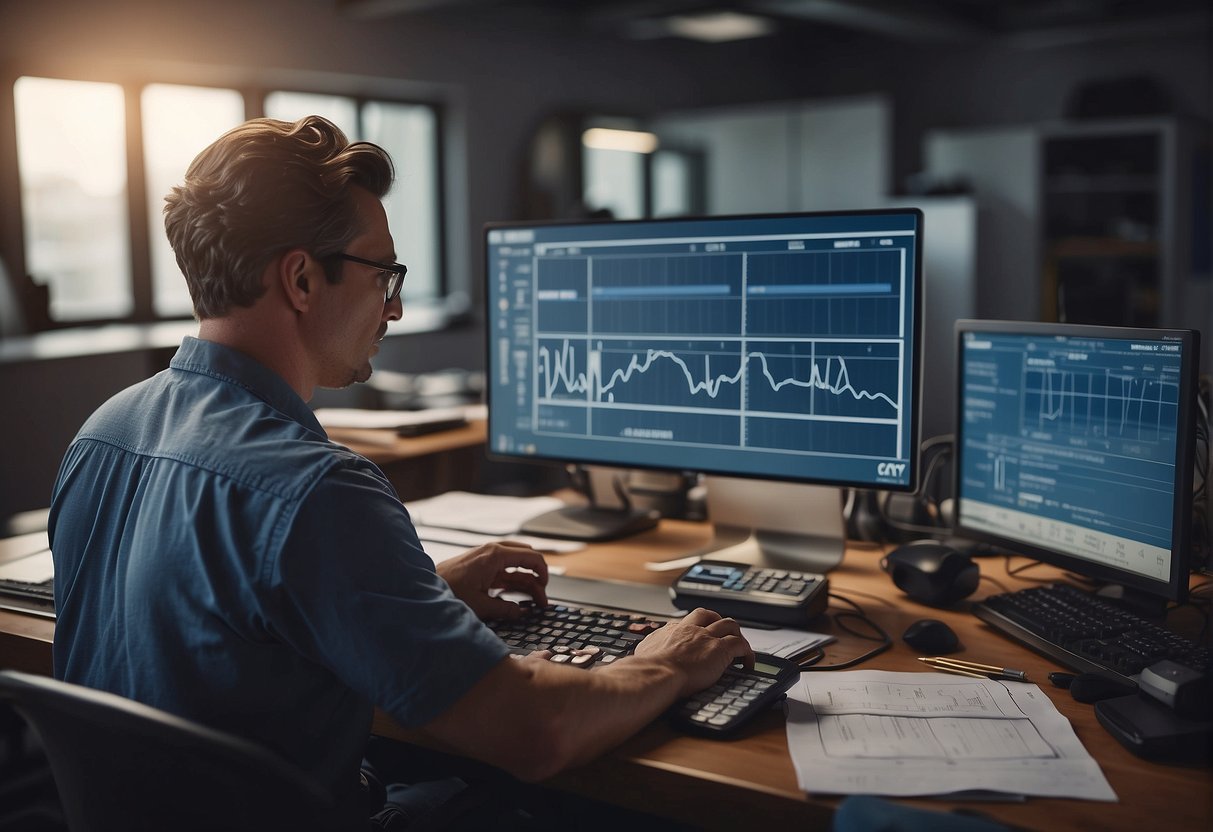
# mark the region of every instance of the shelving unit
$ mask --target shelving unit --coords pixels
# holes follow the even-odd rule
[[[1163,243],[1169,231],[1174,184],[1168,175],[1174,150],[1173,124],[1166,122],[1056,127],[1041,133],[1042,208],[1042,281],[1040,298],[1042,319],[1110,325],[1157,326],[1165,316],[1165,299],[1171,294],[1168,247]]]
[[[1085,122],[1071,121],[975,130],[937,131],[928,135],[925,147],[926,172],[941,180],[967,182],[979,203],[979,316],[1123,325],[1196,327],[1208,331],[1211,313],[1207,253],[1209,230],[1194,227],[1200,215],[1193,203],[1194,188],[1207,188],[1198,162],[1209,153],[1208,128],[1179,118],[1148,118]]]

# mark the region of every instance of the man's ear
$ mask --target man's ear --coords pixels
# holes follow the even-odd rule
[[[283,254],[278,260],[276,276],[288,301],[296,312],[305,312],[309,307],[312,296],[313,281],[317,278],[318,264],[304,249],[292,249]]]

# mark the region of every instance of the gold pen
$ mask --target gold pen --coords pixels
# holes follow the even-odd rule
[[[918,660],[940,670],[951,672],[956,672],[977,677],[989,677],[1028,682],[1025,671],[942,657],[920,657]]]

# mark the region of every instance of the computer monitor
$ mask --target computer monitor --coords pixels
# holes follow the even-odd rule
[[[1156,611],[1168,600],[1183,600],[1188,587],[1199,333],[1185,330],[1137,329],[1042,323],[958,321],[955,534],[986,542],[1013,553],[1019,553],[1124,590]]]
[[[839,485],[907,491],[916,488],[919,420],[922,214],[914,208],[884,210],[629,221],[492,224],[486,227],[489,453],[499,457],[591,466],[707,473],[708,510],[722,544],[745,538],[769,563],[782,559],[804,563],[817,548],[826,562],[837,563],[843,544]],[[646,521],[636,512],[600,512],[591,508],[565,511],[551,533],[593,538],[634,531]],[[813,520],[812,501],[825,498],[827,522]]]

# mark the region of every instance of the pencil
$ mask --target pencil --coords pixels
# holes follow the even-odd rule
[[[961,671],[968,673],[969,675],[1002,678],[1019,681],[1028,681],[1025,671],[956,659],[952,659],[944,657],[920,657],[918,660],[928,664],[937,669]]]

